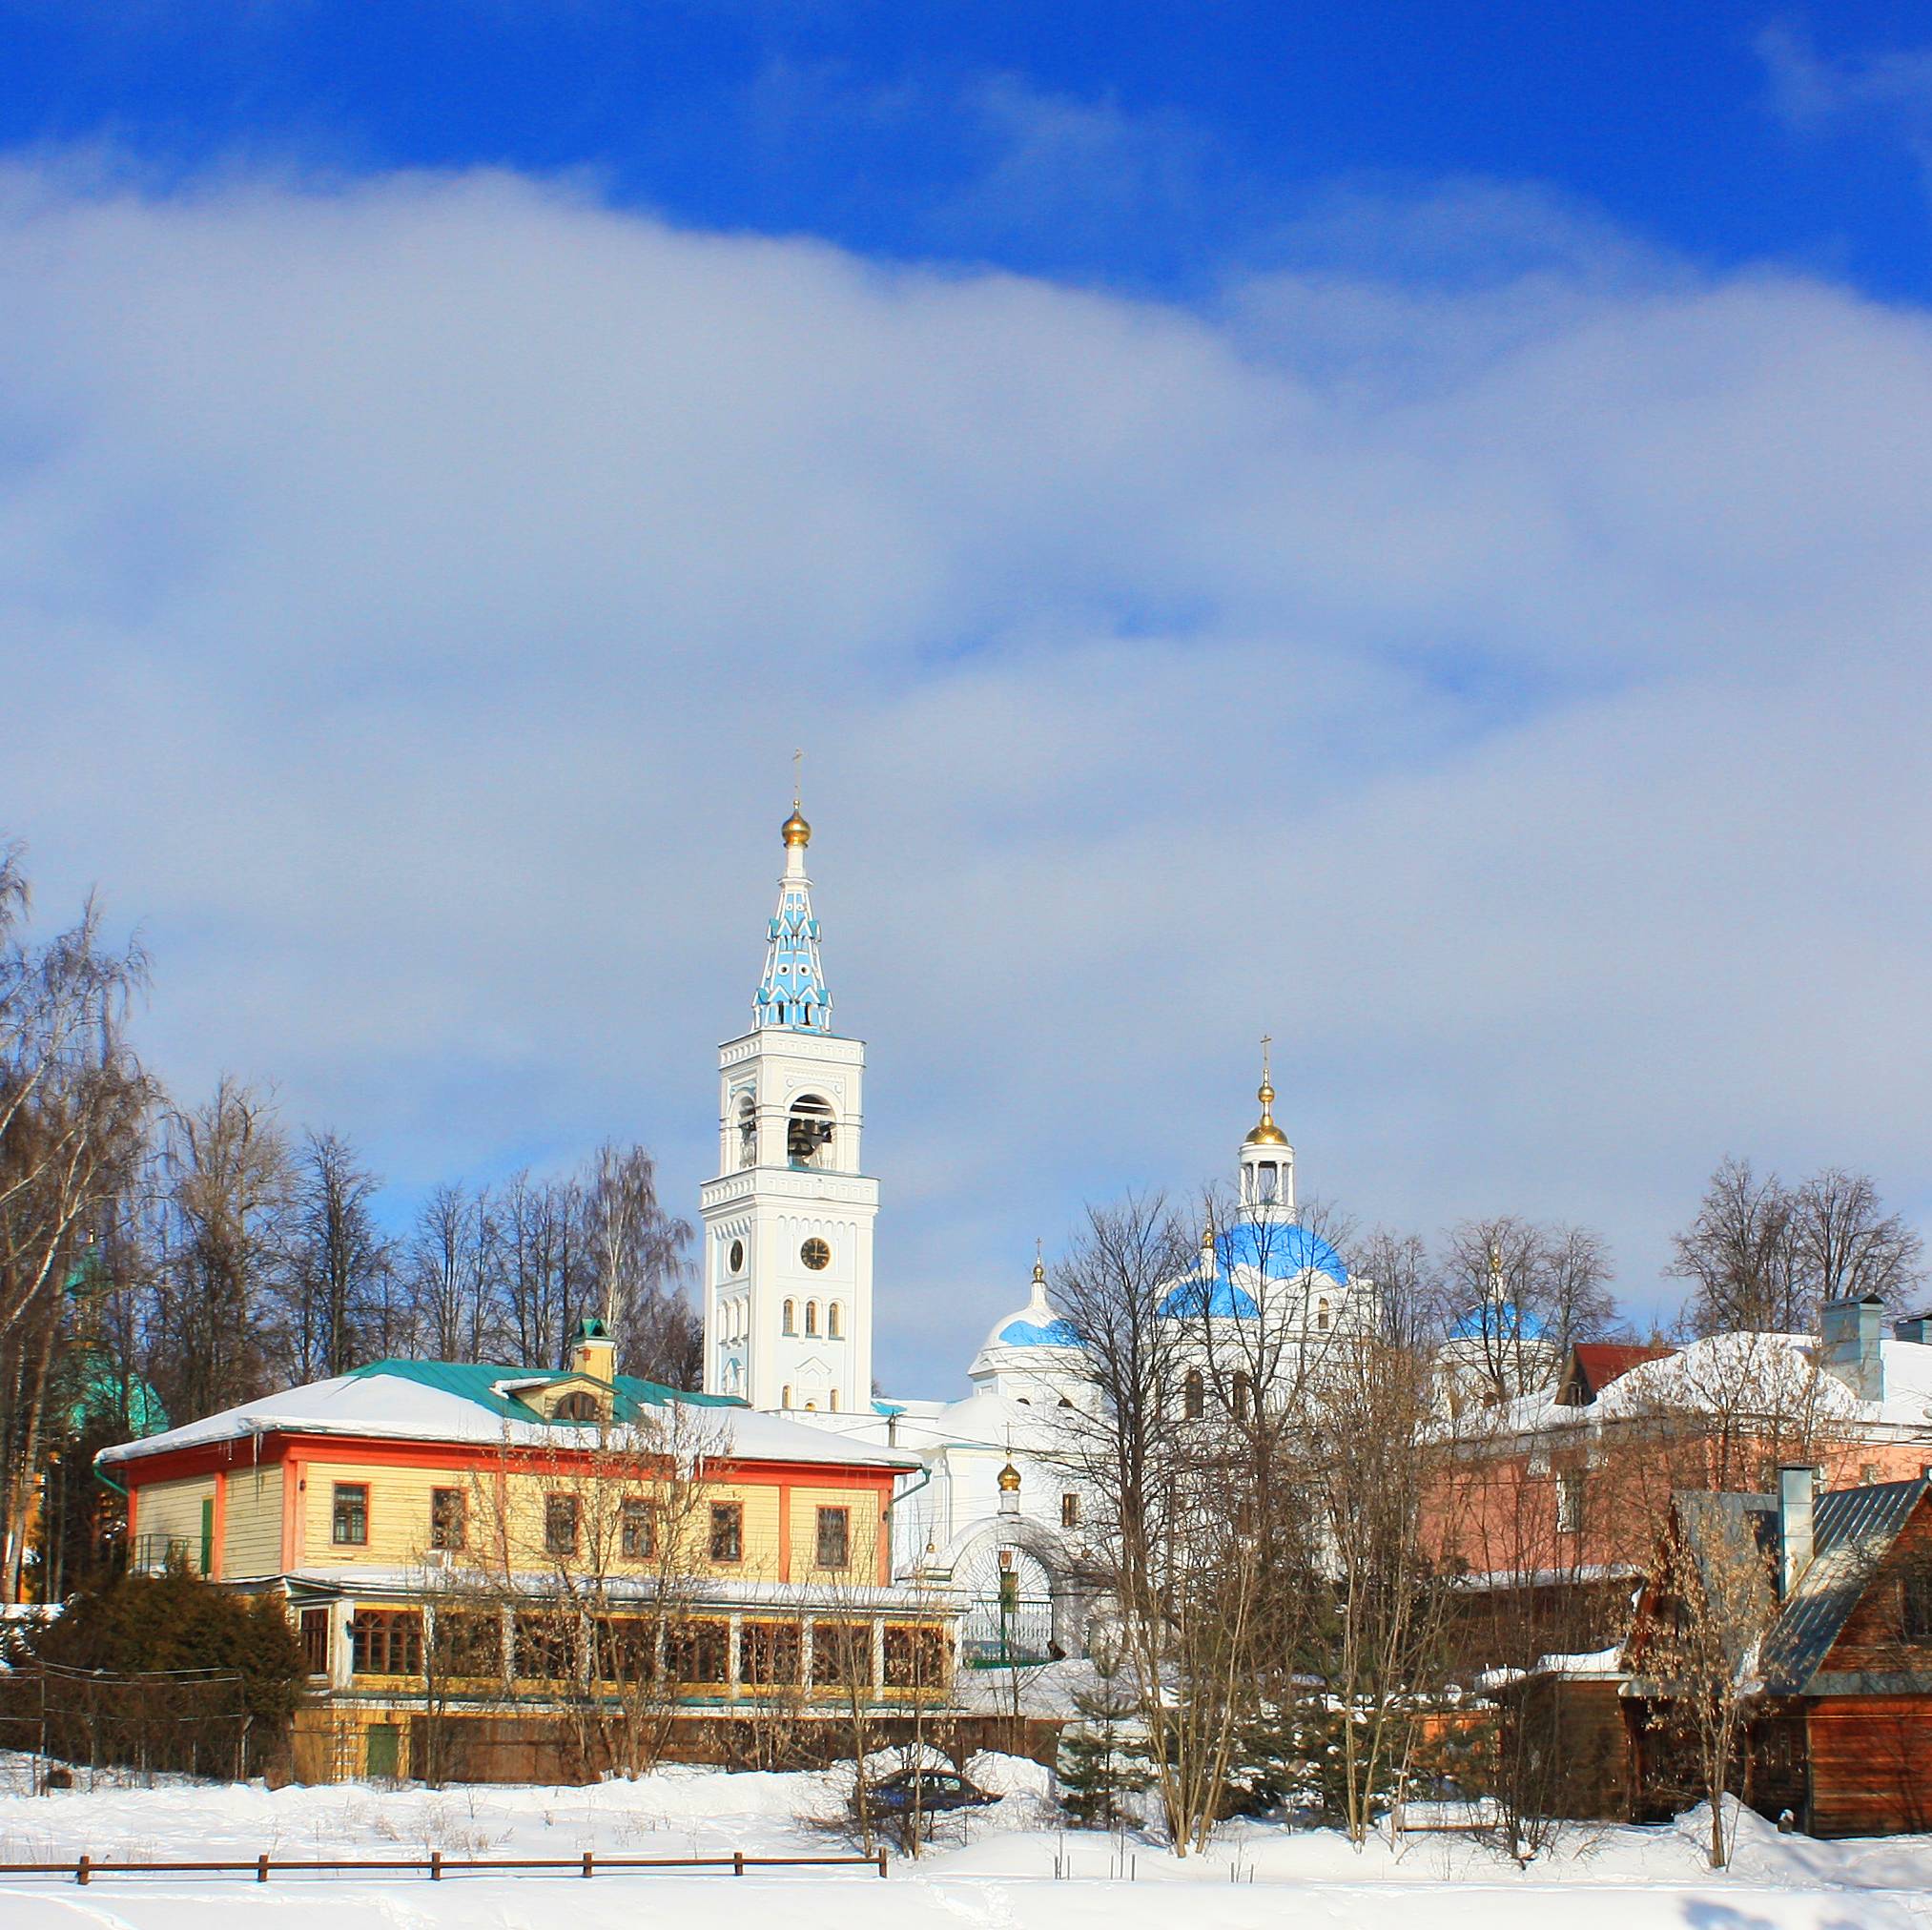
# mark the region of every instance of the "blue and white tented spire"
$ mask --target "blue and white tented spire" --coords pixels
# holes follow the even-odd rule
[[[819,952],[819,926],[813,915],[804,857],[812,827],[803,819],[796,795],[792,813],[781,830],[787,856],[776,911],[769,924],[767,958],[754,1007],[756,1027],[831,1032],[832,998],[823,979]]]

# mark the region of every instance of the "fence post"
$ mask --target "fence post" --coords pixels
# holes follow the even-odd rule
[[[432,1849],[429,1864],[429,1874],[431,1881],[440,1881],[442,1877],[442,1854],[440,1849]]]
[[[257,1867],[257,1879],[258,1883],[265,1884],[269,1879],[269,1871],[270,1859],[266,1852],[258,1856]]]
[[[745,1875],[745,1857],[742,1850],[738,1850],[733,1853],[734,1875],[741,1878]]]
[[[582,1875],[584,1879],[588,1879],[593,1876],[593,1852],[587,1850],[583,1853],[582,1863]]]
[[[91,1858],[87,1853],[82,1853],[78,1858],[76,1868],[76,1883],[81,1886],[87,1886],[90,1882],[90,1872]]]
[[[887,1849],[882,1845],[877,1852],[878,1874],[882,1880],[886,1879],[888,1870]]]

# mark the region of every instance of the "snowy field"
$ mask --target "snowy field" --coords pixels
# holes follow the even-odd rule
[[[1057,1828],[1042,1770],[1016,1758],[979,1757],[973,1774],[1005,1797],[996,1808],[939,1825],[939,1839],[916,1865],[894,1861],[888,1880],[868,1870],[612,1874],[586,1881],[567,1876],[289,1876],[258,1887],[249,1877],[99,1877],[84,1891],[70,1879],[0,1878],[3,1930],[205,1930],[211,1920],[249,1920],[268,1930],[636,1929],[643,1922],[752,1930],[836,1924],[851,1930],[1172,1930],[1176,1923],[1281,1930],[1283,1925],[1400,1930],[1445,1924],[1463,1930],[1877,1930],[1932,1923],[1932,1838],[1822,1845],[1778,1835],[1747,1816],[1734,1870],[1716,1876],[1703,1869],[1695,1817],[1671,1829],[1577,1832],[1527,1870],[1458,1837],[1408,1838],[1398,1851],[1380,1840],[1358,1856],[1337,1836],[1256,1823],[1226,1825],[1207,1858],[1178,1862],[1153,1844],[1117,1840]],[[355,1785],[284,1790],[203,1784],[0,1797],[0,1861],[289,1857],[497,1856],[830,1854],[845,1847],[812,1821],[837,1813],[840,1787],[832,1777],[672,1769],[642,1780],[578,1789],[476,1787],[439,1792]],[[0,1757],[0,1782],[24,1791],[23,1762]]]

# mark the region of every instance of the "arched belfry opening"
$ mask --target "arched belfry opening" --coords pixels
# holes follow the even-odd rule
[[[755,1099],[748,1093],[741,1097],[737,1104],[736,1122],[738,1137],[738,1164],[741,1169],[752,1167],[757,1163],[757,1123]]]
[[[817,1095],[806,1094],[794,1100],[790,1110],[787,1126],[788,1163],[794,1169],[824,1170],[832,1165],[831,1150],[835,1129],[832,1109],[827,1100]]]

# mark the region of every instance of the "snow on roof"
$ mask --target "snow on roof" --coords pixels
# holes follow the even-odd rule
[[[1644,1573],[1640,1566],[1629,1563],[1580,1563],[1568,1566],[1531,1570],[1509,1569],[1467,1572],[1450,1577],[1449,1586],[1456,1590],[1479,1592],[1564,1586],[1637,1579]]]
[[[1533,1673],[1566,1676],[1574,1679],[1609,1678],[1620,1676],[1626,1673],[1621,1666],[1621,1646],[1613,1644],[1600,1651],[1577,1653],[1551,1653],[1539,1657]]]
[[[101,1465],[122,1464],[183,1448],[283,1432],[450,1443],[555,1447],[595,1437],[596,1423],[545,1422],[497,1389],[525,1377],[519,1370],[496,1365],[386,1360],[343,1375],[279,1392],[139,1441],[108,1448],[96,1458]],[[875,1448],[856,1447],[813,1427],[750,1409],[722,1397],[683,1392],[622,1375],[615,1381],[617,1437],[636,1428],[639,1447],[660,1445],[668,1423],[693,1450],[746,1459],[899,1467],[917,1465],[913,1455]],[[537,1385],[580,1377],[560,1374],[526,1377]]]
[[[1835,1374],[1816,1362],[1819,1345],[1814,1335],[1784,1333],[1732,1332],[1710,1336],[1622,1373],[1589,1406],[1565,1406],[1551,1389],[1461,1417],[1453,1431],[1463,1437],[1549,1432],[1657,1412],[1792,1411],[1808,1406],[1821,1419],[1866,1426],[1923,1427],[1932,1417],[1932,1345],[1888,1339],[1880,1341],[1885,1393],[1882,1401],[1861,1402]]]
[[[947,1406],[933,1421],[923,1439],[944,1439],[948,1444],[1003,1448],[1009,1444],[1020,1451],[1038,1448],[1041,1435],[1055,1431],[1061,1409],[1045,1388],[1037,1402],[987,1391],[975,1394]]]

